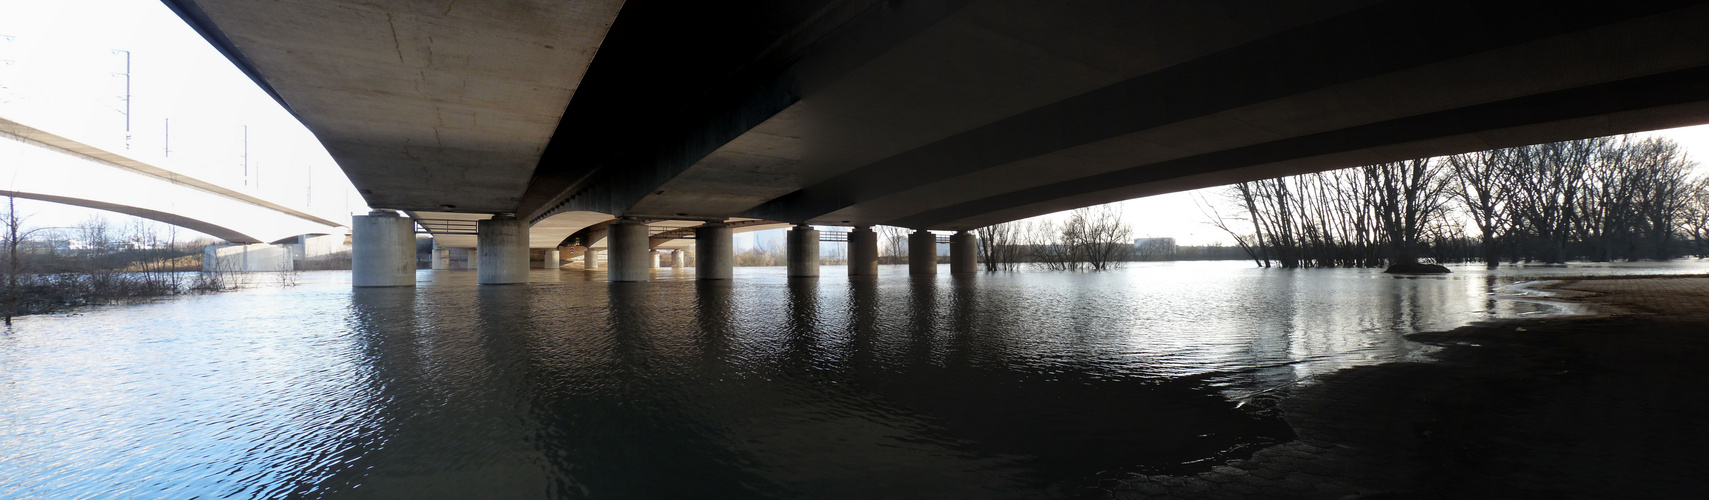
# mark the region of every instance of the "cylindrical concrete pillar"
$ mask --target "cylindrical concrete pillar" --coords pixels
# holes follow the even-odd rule
[[[877,274],[879,258],[876,232],[869,226],[859,226],[848,234],[848,276],[873,276]]]
[[[432,252],[431,261],[431,269],[436,270],[445,270],[450,269],[450,249],[440,247],[436,238],[435,239]]]
[[[686,267],[686,256],[685,251],[678,249],[671,252],[671,267],[674,269],[681,269]]]
[[[724,280],[731,279],[733,274],[733,238],[731,229],[724,222],[709,222],[695,228],[696,266],[696,280]]]
[[[950,261],[952,274],[978,273],[977,257],[977,241],[974,235],[965,231],[959,231],[950,237]]]
[[[625,219],[607,226],[607,239],[609,253],[607,257],[608,279],[614,281],[644,282],[650,280],[649,262],[652,258],[652,253],[649,249],[649,241],[648,226],[635,220]]]
[[[820,264],[819,239],[819,232],[808,225],[796,225],[787,234],[786,244],[787,276],[792,277],[818,277]]]
[[[354,287],[414,286],[416,265],[414,225],[412,219],[401,217],[393,211],[376,210],[365,216],[352,216],[352,282]]]
[[[589,248],[584,251],[584,269],[591,270],[595,270],[600,268],[600,258],[603,250]]]
[[[936,235],[926,230],[917,230],[908,237],[908,255],[910,275],[931,275],[936,273],[937,267],[937,244]]]
[[[502,284],[527,283],[530,265],[527,230],[524,222],[512,216],[496,216],[490,219],[477,221],[477,284]]]
[[[560,251],[555,248],[544,250],[542,264],[542,269],[559,269]]]
[[[650,269],[657,269],[660,267],[661,257],[660,252],[655,250],[649,251],[650,265]]]

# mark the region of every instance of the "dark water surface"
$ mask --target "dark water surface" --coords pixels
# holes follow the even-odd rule
[[[1071,497],[1123,472],[1190,467],[1292,436],[1284,422],[1262,410],[1265,391],[1340,368],[1416,357],[1425,347],[1403,340],[1402,333],[1448,329],[1488,317],[1555,313],[1559,308],[1506,288],[1516,282],[1552,275],[1706,271],[1699,263],[1485,271],[1463,267],[1448,277],[1397,278],[1366,270],[1260,270],[1238,262],[1142,264],[1102,275],[1034,272],[911,279],[903,266],[885,266],[875,280],[850,281],[837,266],[817,280],[789,282],[780,268],[738,268],[732,283],[694,282],[691,273],[662,270],[654,283],[605,283],[602,273],[536,271],[533,285],[476,287],[472,271],[422,271],[418,288],[350,290],[347,272],[306,273],[303,286],[253,290],[23,319],[0,335],[0,498],[380,497],[385,498],[540,497],[666,498],[745,497]]]

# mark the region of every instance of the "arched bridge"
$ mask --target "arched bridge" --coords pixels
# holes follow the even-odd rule
[[[58,134],[0,117],[0,194],[123,213],[198,231],[234,243],[270,242],[305,234],[342,234],[346,229],[342,223],[295,208],[191,177],[114,152],[95,147]]]

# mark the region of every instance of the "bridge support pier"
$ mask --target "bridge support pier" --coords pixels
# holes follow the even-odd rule
[[[440,247],[437,237],[433,243],[431,258],[431,270],[445,270],[450,269],[450,252],[448,248]]]
[[[959,231],[950,237],[950,261],[952,274],[969,274],[978,272],[977,256],[977,241],[974,235],[965,231]]]
[[[528,282],[529,261],[528,236],[524,223],[513,216],[496,216],[490,219],[477,221],[477,284],[508,284]]]
[[[793,227],[787,234],[786,245],[787,277],[818,277],[820,264],[819,239],[819,232],[808,225],[803,224]]]
[[[859,226],[848,234],[848,276],[873,276],[877,274],[879,258],[876,232],[869,226]]]
[[[937,268],[937,244],[936,235],[926,230],[917,230],[908,237],[908,249],[909,271],[911,275],[935,275]]]
[[[600,268],[599,260],[603,250],[589,248],[584,251],[584,269],[589,270],[596,270]]]
[[[415,286],[415,256],[414,225],[413,220],[401,217],[393,211],[374,210],[368,216],[352,216],[352,287]]]
[[[656,255],[649,250],[649,241],[648,226],[632,219],[623,219],[606,227],[609,253],[607,261],[608,273],[608,280],[615,282],[643,282],[650,281],[649,261]]]
[[[686,267],[686,253],[682,250],[678,249],[671,252],[671,268],[679,270]]]
[[[709,222],[695,228],[695,245],[697,253],[696,272],[696,280],[727,280],[732,278],[733,270],[733,235],[728,225],[722,222]]]
[[[649,250],[650,269],[656,269],[660,268],[661,260],[661,256],[659,251],[655,250]]]
[[[559,268],[560,264],[560,252],[556,247],[543,251],[542,268],[550,270]]]

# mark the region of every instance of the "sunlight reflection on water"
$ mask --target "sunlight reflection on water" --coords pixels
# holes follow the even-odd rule
[[[419,288],[350,290],[347,272],[305,273],[303,286],[188,297],[151,304],[87,309],[76,314],[25,318],[0,337],[0,498],[242,496],[433,497],[504,496],[1030,497],[1074,494],[1102,477],[1137,467],[1163,467],[1211,456],[1233,446],[1289,438],[1278,418],[1235,410],[1231,395],[1248,394],[1340,368],[1407,358],[1423,350],[1402,334],[1448,329],[1481,319],[1551,313],[1556,306],[1514,293],[1513,283],[1564,275],[1705,271],[1701,264],[1485,270],[1460,267],[1450,276],[1406,278],[1365,270],[1265,270],[1234,262],[1139,264],[1101,275],[1027,272],[960,277],[909,278],[902,266],[886,266],[875,280],[851,281],[831,266],[819,280],[789,281],[780,268],[739,268],[733,282],[693,282],[692,271],[661,270],[654,284],[605,283],[601,273],[536,271],[531,285],[478,287],[469,271],[421,271]]]

